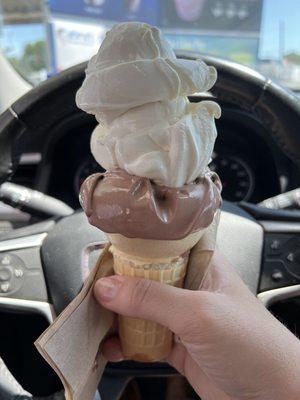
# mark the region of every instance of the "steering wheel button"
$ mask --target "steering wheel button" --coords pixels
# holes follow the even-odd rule
[[[7,293],[8,292],[10,288],[10,284],[8,282],[0,284],[0,292],[5,293]]]
[[[271,234],[266,236],[265,241],[266,239],[265,245],[265,249],[266,255],[271,256],[277,255],[275,256],[277,256],[281,254],[284,247],[285,247],[286,237],[282,237],[276,234]]]
[[[287,256],[288,257],[286,257],[289,262],[293,263],[295,261],[295,257],[294,253],[290,252]]]
[[[7,281],[11,279],[11,271],[7,268],[2,268],[4,269],[0,269],[0,281],[3,282]]]
[[[289,272],[286,265],[283,260],[278,259],[274,259],[274,257],[266,259],[263,264],[262,269],[262,273],[260,282],[259,287],[259,291],[263,291],[278,288],[285,286],[290,286],[299,283],[298,279]]]
[[[270,248],[273,250],[278,250],[280,247],[280,241],[278,240],[273,240],[270,245]]]
[[[273,281],[276,282],[278,282],[282,280],[283,279],[283,275],[281,271],[279,270],[274,270],[271,276]]]
[[[300,279],[300,251],[294,251],[296,252],[291,252],[287,255],[286,259],[287,257],[288,262],[285,263],[286,270],[293,276],[299,279]]]
[[[24,273],[23,274],[23,270],[19,268],[18,268],[14,270],[14,274],[16,278],[22,278]]]
[[[0,260],[0,264],[5,265],[10,265],[11,261],[11,257],[9,255],[5,255],[1,257]]]

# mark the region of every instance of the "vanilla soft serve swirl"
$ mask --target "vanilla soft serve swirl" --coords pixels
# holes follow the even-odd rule
[[[91,150],[96,160],[107,170],[122,169],[133,175],[149,178],[159,185],[171,187],[180,187],[193,181],[204,173],[211,156],[216,136],[215,119],[220,117],[220,108],[215,102],[207,101],[191,104],[186,96],[195,93],[209,90],[215,83],[217,74],[215,68],[208,66],[200,60],[178,60],[170,46],[157,28],[141,23],[133,22],[116,25],[106,36],[98,52],[89,62],[86,72],[86,77],[76,96],[77,105],[85,111],[95,115],[99,124],[94,130],[91,141]]]

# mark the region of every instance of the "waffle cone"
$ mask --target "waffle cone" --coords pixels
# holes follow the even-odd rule
[[[114,270],[117,275],[122,275],[150,279],[174,286],[179,287],[183,287],[190,248],[199,240],[204,231],[200,231],[180,241],[162,241],[139,239],[130,239],[123,236],[114,234],[114,238],[108,235],[112,243],[111,249],[114,259]],[[167,328],[154,322],[119,315],[119,334],[122,346],[123,353],[126,358],[133,360],[147,362],[152,362],[165,359],[171,351],[173,336],[171,331]],[[151,253],[152,258],[148,257]]]

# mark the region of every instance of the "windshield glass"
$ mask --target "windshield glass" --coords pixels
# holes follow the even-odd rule
[[[97,50],[106,33],[116,22],[136,20],[147,22],[160,27],[175,50],[187,50],[219,56],[248,66],[294,90],[300,90],[300,0],[138,0],[0,0],[0,50],[20,74],[33,84],[37,83],[62,70],[90,58]]]

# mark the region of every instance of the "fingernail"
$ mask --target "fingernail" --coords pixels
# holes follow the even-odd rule
[[[108,277],[106,278],[102,278],[97,281],[95,286],[95,290],[98,298],[99,298],[104,301],[109,301],[113,300],[116,296],[118,292],[119,288],[121,284],[117,279]]]

